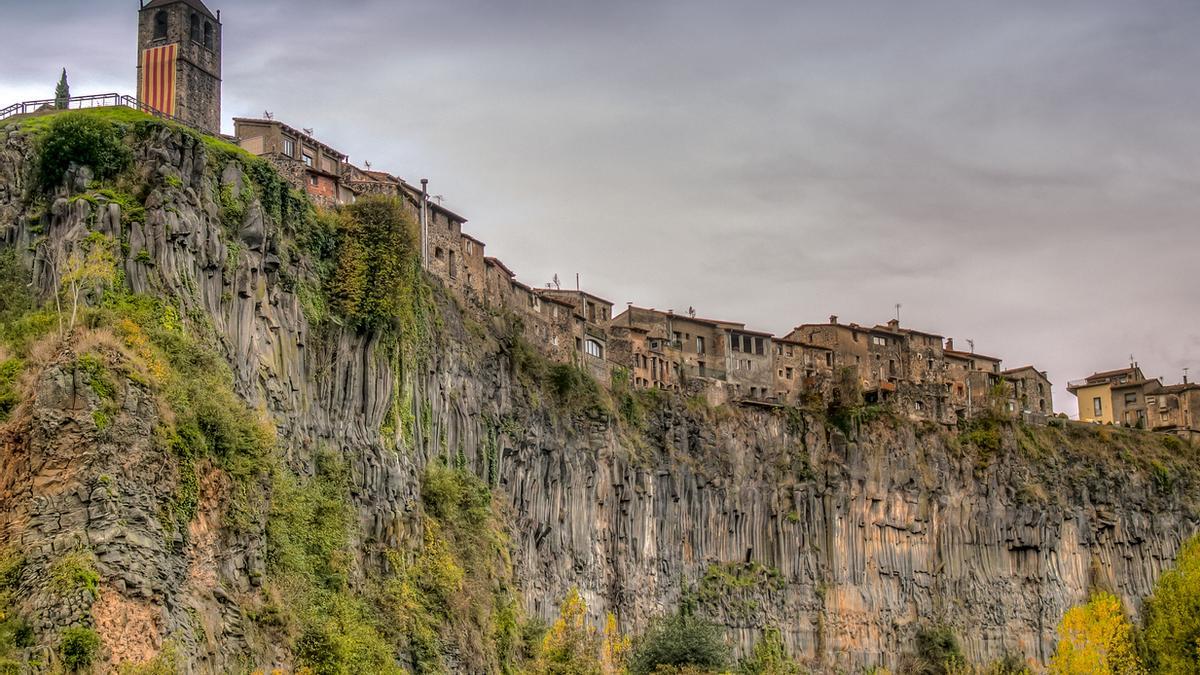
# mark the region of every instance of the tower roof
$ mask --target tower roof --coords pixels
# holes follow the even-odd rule
[[[208,9],[201,0],[151,0],[142,7],[143,10],[172,5],[178,3],[183,3],[212,19],[217,20],[216,15]]]

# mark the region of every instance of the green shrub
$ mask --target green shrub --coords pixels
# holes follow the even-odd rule
[[[7,325],[25,315],[35,308],[35,300],[31,289],[32,275],[19,258],[15,249],[11,247],[0,248],[0,325]]]
[[[800,665],[790,658],[786,653],[779,628],[767,628],[762,637],[755,645],[751,653],[739,663],[738,670],[739,675],[799,675],[804,672]]]
[[[94,597],[98,594],[100,578],[95,568],[93,555],[89,549],[79,549],[61,557],[49,566],[50,587],[57,593],[61,595],[67,595],[80,590],[86,590]]]
[[[655,672],[660,666],[692,666],[712,671],[723,669],[730,660],[730,650],[724,639],[721,628],[696,617],[679,612],[655,621],[643,635],[635,641],[629,669],[633,675],[648,675]]]
[[[954,669],[965,667],[965,663],[957,636],[950,627],[942,625],[922,627],[917,633],[915,641],[915,659],[909,670],[916,675],[949,675],[960,671]]]
[[[18,388],[19,378],[24,368],[24,363],[18,359],[8,359],[0,363],[0,422],[5,421],[20,402],[20,392]]]
[[[79,671],[89,668],[95,660],[101,645],[100,637],[95,631],[87,628],[72,627],[64,629],[60,635],[59,654],[65,667],[71,671]]]
[[[75,113],[64,113],[55,116],[38,142],[36,172],[36,183],[43,191],[50,191],[63,182],[65,174],[72,163],[90,167],[96,179],[101,180],[113,177],[128,168],[132,160],[132,153],[124,142],[122,128],[107,119],[91,115]]]

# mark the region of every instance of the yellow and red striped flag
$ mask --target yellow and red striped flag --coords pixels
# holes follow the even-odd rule
[[[176,90],[176,63],[178,51],[177,43],[144,50],[142,58],[142,72],[141,93],[142,103],[153,109],[170,116],[175,116]]]

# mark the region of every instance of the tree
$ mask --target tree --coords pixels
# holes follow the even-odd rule
[[[85,293],[101,291],[115,283],[117,279],[116,260],[112,238],[93,232],[68,253],[60,248],[51,248],[46,258],[59,290],[55,297],[60,337],[64,336],[62,300],[64,296],[70,303],[70,316],[66,331],[73,330],[77,320],[80,301]]]
[[[60,80],[56,86],[55,95],[55,108],[64,110],[69,107],[70,95],[70,90],[67,78],[67,72],[64,67]]]
[[[533,675],[602,675],[603,669],[599,656],[601,651],[601,639],[596,630],[587,620],[587,605],[577,589],[572,589],[560,607],[560,615],[544,637],[540,653],[529,672]]]
[[[1200,535],[1188,541],[1181,547],[1174,568],[1163,573],[1156,584],[1152,595],[1147,599],[1144,610],[1144,638],[1147,664],[1152,672],[1171,675],[1200,672]]]
[[[1059,642],[1049,665],[1051,675],[1142,675],[1146,673],[1135,651],[1135,630],[1125,614],[1120,600],[1110,593],[1100,592],[1095,594],[1087,604],[1070,609],[1059,624]]]
[[[637,640],[629,666],[630,672],[636,675],[646,675],[657,671],[664,666],[675,668],[693,667],[703,672],[719,671],[724,668],[730,659],[729,648],[725,641],[721,628],[684,612],[677,612],[653,623],[643,636]]]

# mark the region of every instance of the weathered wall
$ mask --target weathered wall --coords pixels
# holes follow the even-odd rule
[[[1135,608],[1197,521],[1185,494],[1196,486],[1182,479],[1164,485],[1133,461],[1114,461],[1094,437],[1051,430],[1032,438],[1005,436],[1001,450],[984,455],[945,433],[882,419],[846,438],[818,416],[786,415],[763,410],[703,410],[677,400],[651,410],[640,429],[618,422],[602,411],[564,411],[520,383],[501,320],[475,315],[485,331],[468,330],[456,302],[442,301],[444,332],[432,363],[408,373],[414,412],[428,404],[431,423],[395,452],[378,433],[399,380],[373,337],[342,330],[316,336],[280,278],[282,233],[255,204],[247,212],[235,257],[219,220],[220,185],[239,191],[246,181],[236,164],[215,168],[201,144],[165,130],[138,146],[139,164],[154,181],[143,226],[126,221],[117,206],[56,199],[43,217],[34,218],[22,197],[30,147],[10,126],[0,153],[0,240],[28,251],[40,236],[66,247],[93,228],[130,242],[123,269],[133,290],[176,298],[184,314],[206,317],[234,371],[240,395],[275,418],[288,460],[303,468],[319,444],[339,449],[351,461],[360,528],[359,571],[377,570],[379,550],[412,542],[419,468],[436,453],[460,453],[479,475],[488,477],[507,503],[517,573],[528,610],[548,617],[571,587],[580,587],[595,613],[612,609],[632,631],[694,592],[706,614],[725,624],[741,649],[766,626],[779,626],[790,649],[820,670],[895,662],[923,621],[946,621],[959,629],[967,655],[982,662],[1010,651],[1045,660],[1061,613],[1096,584],[1110,585]],[[106,442],[86,422],[90,405],[64,393],[73,387],[52,361],[40,372],[33,409],[22,426],[5,430],[0,541],[28,547],[44,563],[63,547],[85,542],[96,550],[111,604],[143,608],[153,621],[149,640],[177,639],[193,670],[224,671],[246,659],[269,666],[279,655],[247,639],[236,610],[238,593],[250,592],[262,572],[261,543],[206,521],[182,551],[145,515],[163,497],[149,476],[151,416],[140,411],[137,389],[125,393],[125,411]],[[46,614],[49,622],[87,621],[86,603]],[[755,579],[750,591],[723,588],[722,575]],[[42,288],[53,285],[47,269],[36,268]],[[92,606],[93,622],[117,612]],[[35,593],[28,602],[46,609]]]

